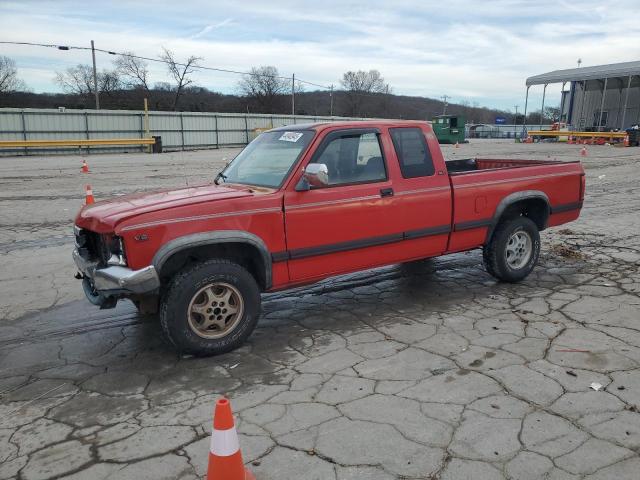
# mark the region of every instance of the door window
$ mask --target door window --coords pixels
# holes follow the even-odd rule
[[[404,178],[412,178],[433,175],[435,171],[432,159],[423,133],[420,128],[391,128],[390,132],[394,146],[399,162],[401,171]]]
[[[329,175],[329,185],[332,186],[383,181],[387,178],[385,165],[377,133],[371,132],[370,133],[344,134],[330,141],[324,148],[319,156],[312,161],[316,163],[326,164]]]

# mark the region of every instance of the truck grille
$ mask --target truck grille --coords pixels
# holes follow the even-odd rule
[[[106,266],[109,256],[108,244],[103,236],[97,233],[84,229],[80,229],[76,227],[75,230],[75,244],[81,257],[89,261],[97,261],[102,266]]]

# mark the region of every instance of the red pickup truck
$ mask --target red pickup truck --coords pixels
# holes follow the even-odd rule
[[[514,282],[525,278],[537,263],[540,246],[539,230],[578,219],[585,192],[585,174],[579,162],[482,159],[445,161],[430,124],[409,120],[301,124],[273,129],[258,136],[208,185],[119,197],[85,206],[76,217],[74,258],[88,299],[102,308],[114,307],[118,299],[129,298],[145,313],[158,312],[164,334],[179,351],[197,354],[216,354],[232,350],[243,343],[255,327],[260,314],[261,293],[313,283],[329,276],[483,247],[485,269],[501,281]]]

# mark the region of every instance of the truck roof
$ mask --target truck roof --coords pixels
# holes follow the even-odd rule
[[[309,130],[313,130],[320,131],[330,127],[345,128],[366,128],[387,127],[417,125],[426,125],[430,126],[430,123],[426,121],[414,120],[347,120],[349,121],[326,122],[321,122],[291,125],[274,128],[272,131],[286,131]]]

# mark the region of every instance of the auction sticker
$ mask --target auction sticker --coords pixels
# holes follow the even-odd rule
[[[284,132],[280,138],[278,139],[281,141],[294,142],[294,143],[298,141],[303,135],[303,133],[297,132]]]

